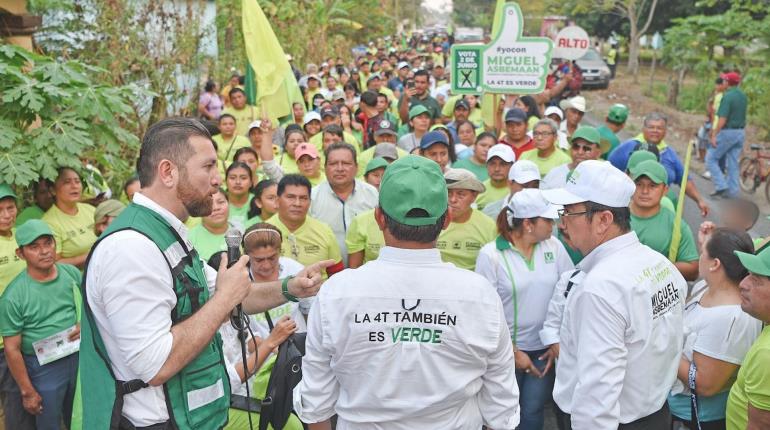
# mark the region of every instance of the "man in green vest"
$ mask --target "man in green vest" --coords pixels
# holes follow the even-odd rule
[[[217,329],[239,303],[248,314],[258,313],[297,298],[313,296],[320,287],[322,271],[330,262],[321,262],[308,267],[295,277],[270,283],[256,284],[249,281],[246,255],[229,268],[224,260],[218,272],[207,267],[190,244],[184,222],[189,216],[202,217],[211,213],[213,197],[221,182],[217,167],[216,152],[209,133],[197,120],[171,118],[153,124],[144,136],[137,165],[141,191],[136,193],[132,202],[110,225],[92,249],[86,264],[82,289],[84,299],[80,361],[84,429],[219,429],[226,425],[230,403],[230,385],[222,354],[222,345]]]
[[[617,51],[618,46],[617,42],[612,42],[611,47],[607,54],[606,61],[611,73],[611,79],[615,79],[617,61],[618,49]]]

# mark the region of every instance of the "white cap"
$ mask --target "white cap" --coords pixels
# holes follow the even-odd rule
[[[636,189],[634,182],[625,174],[608,162],[597,160],[587,160],[580,163],[568,177],[564,188],[544,190],[543,194],[551,203],[563,205],[574,204],[588,201],[615,208],[628,207],[632,196]]]
[[[406,62],[406,61],[402,61],[398,63],[396,69],[399,70],[405,67],[409,68],[409,63]]]
[[[498,157],[506,162],[513,163],[516,159],[515,154],[512,148],[505,144],[496,144],[489,149],[486,160],[488,162],[494,157]]]
[[[303,125],[307,125],[310,121],[316,120],[321,121],[321,118],[319,113],[315,111],[310,111],[306,113],[305,114],[303,118]]]
[[[562,110],[559,107],[555,106],[550,106],[546,108],[544,113],[544,117],[547,117],[553,114],[557,115],[562,121],[564,118],[564,114]]]
[[[514,194],[507,206],[508,210],[509,226],[511,223],[511,218],[517,218],[522,219],[539,217],[553,219],[558,219],[558,211],[561,207],[551,203],[543,196],[543,192],[538,189],[525,189]]]
[[[261,120],[256,120],[249,124],[248,130],[249,132],[254,128],[260,128],[261,126]]]
[[[509,171],[508,179],[519,184],[524,184],[532,181],[541,179],[539,169],[535,163],[529,160],[519,160],[514,163]]]

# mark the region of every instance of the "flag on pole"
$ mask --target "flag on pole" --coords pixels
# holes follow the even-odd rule
[[[686,149],[684,168],[682,180],[680,187],[677,204],[671,242],[669,249],[668,258],[672,263],[675,263],[681,243],[681,226],[683,219],[683,212],[686,196],[686,187],[688,180],[694,142],[689,142]]]
[[[292,104],[296,102],[303,103],[302,95],[287,58],[271,26],[258,3],[258,0],[242,0],[242,23],[246,54],[248,58],[245,82],[245,87],[248,102],[266,111],[273,123],[277,125],[277,119],[292,114]]]
[[[499,98],[496,94],[486,93],[482,97],[482,119],[485,126],[490,127],[495,127],[495,117],[497,114],[497,107]],[[506,0],[497,0],[495,10],[491,35],[494,37],[497,33],[502,20],[502,16]]]

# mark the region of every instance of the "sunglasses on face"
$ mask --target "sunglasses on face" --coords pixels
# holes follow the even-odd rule
[[[572,150],[578,152],[589,152],[593,151],[594,147],[593,145],[572,144],[571,147]]]

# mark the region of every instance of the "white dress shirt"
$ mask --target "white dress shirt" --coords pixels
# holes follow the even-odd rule
[[[127,230],[111,234],[98,245],[91,258],[87,274],[88,302],[92,310],[98,331],[104,343],[116,377],[120,380],[140,379],[146,382],[152,379],[159,371],[171,352],[173,338],[171,332],[171,312],[177,302],[170,270],[162,253],[155,243],[136,231]],[[169,417],[162,386],[151,386],[126,395],[124,399],[123,415],[138,428],[167,421]],[[188,231],[185,225],[171,213],[137,191],[132,202],[144,206],[161,215],[178,233],[191,250],[192,246],[187,239]],[[204,264],[210,293],[212,294],[216,278],[216,271]]]
[[[580,287],[571,290],[566,300],[560,334],[560,356],[557,362],[554,400],[563,412],[570,413],[573,430],[589,430],[616,429],[620,423],[629,423],[658,411],[663,405],[676,376],[683,347],[683,315],[687,284],[675,266],[660,254],[640,243],[634,231],[602,243],[577,265],[586,274]]]
[[[356,178],[353,190],[346,200],[341,200],[333,190],[327,180],[312,189],[309,215],[329,225],[336,237],[345,266],[347,266],[347,248],[345,243],[346,231],[355,216],[368,210],[372,209],[378,205],[378,192],[376,188]]]
[[[306,354],[303,359],[303,379],[294,390],[294,407],[302,422],[313,423],[325,420],[337,413],[337,430],[412,429],[479,429],[482,424],[497,430],[514,429],[519,423],[518,396],[510,337],[501,302],[494,289],[482,276],[442,262],[438,249],[416,250],[383,247],[378,258],[357,269],[346,270],[335,275],[325,283],[309,316]]]

